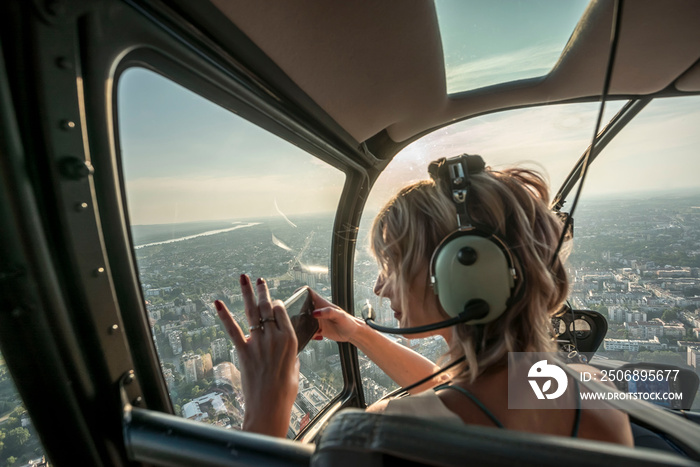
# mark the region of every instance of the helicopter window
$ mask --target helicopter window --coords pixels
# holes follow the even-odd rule
[[[4,358],[0,354],[0,442],[0,457],[2,465],[33,465],[42,461],[46,456],[41,442],[27,411],[14,384],[12,377],[5,363]]]
[[[579,103],[513,110],[487,115],[457,123],[436,131],[416,141],[397,154],[378,179],[368,199],[360,225],[355,263],[355,290],[356,316],[360,313],[359,306],[369,299],[376,311],[377,323],[394,327],[396,323],[387,300],[381,300],[373,294],[373,287],[379,267],[368,251],[368,233],[373,219],[381,207],[401,187],[416,180],[429,178],[427,169],[429,162],[440,157],[451,157],[462,153],[481,154],[489,166],[496,168],[517,164],[533,167],[546,175],[555,185],[562,182],[590,139],[598,110],[598,103]],[[395,386],[379,368],[361,356],[361,365],[366,401],[371,404]],[[412,340],[396,337],[435,362],[448,349],[440,337]],[[623,102],[611,102],[606,105],[605,118],[610,119],[622,106]]]
[[[596,357],[633,362],[666,363],[686,368],[695,361],[689,358],[693,348],[699,348],[700,307],[700,183],[696,175],[700,169],[697,153],[700,143],[700,96],[659,98],[651,101],[611,142],[591,166],[575,216],[574,248],[569,261],[573,287],[571,299],[574,307],[599,311],[608,319],[608,333]]]
[[[133,245],[153,338],[176,415],[234,429],[241,426],[244,404],[235,349],[219,323],[213,300],[223,300],[246,332],[247,324],[238,283],[240,274],[267,278],[272,298],[284,300],[303,284],[330,298],[329,266],[333,223],[345,178],[343,173],[293,145],[155,73],[141,68],[130,68],[120,77],[118,98],[122,172],[126,193]],[[326,340],[311,342],[299,357],[301,364],[300,386],[288,435],[293,438],[344,386],[337,343]]]

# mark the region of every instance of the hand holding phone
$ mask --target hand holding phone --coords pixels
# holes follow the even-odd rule
[[[309,287],[305,286],[296,292],[288,299],[284,303],[286,309],[295,332],[298,342],[297,354],[301,352],[319,329],[319,324],[317,319],[313,316],[314,304]]]

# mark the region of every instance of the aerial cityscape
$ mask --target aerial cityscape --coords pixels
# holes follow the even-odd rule
[[[153,337],[176,415],[232,429],[240,429],[245,407],[235,349],[219,323],[213,303],[217,299],[223,300],[247,333],[247,326],[238,281],[240,273],[267,279],[273,299],[286,299],[301,285],[308,285],[330,298],[329,263],[333,214],[294,217],[294,219],[270,218],[152,226],[134,226],[132,231],[141,284]],[[683,196],[592,201],[579,206],[569,267],[574,308],[600,311],[608,320],[608,334],[598,353],[599,358],[672,364],[697,371],[700,347],[700,194]],[[300,384],[287,437],[293,437],[344,388],[337,343],[326,339],[312,342],[300,353]],[[42,459],[41,447],[4,364],[0,366],[0,439],[4,439],[0,452],[3,465]],[[359,235],[354,267],[356,315],[366,299],[378,310],[379,320],[389,324],[392,312],[372,292],[378,266],[367,252],[363,231]],[[360,353],[360,364],[366,403],[374,403],[397,386],[377,367]],[[439,337],[411,340],[397,336],[397,340],[436,361],[447,349]]]
[[[641,202],[635,199],[593,202],[581,207],[577,215],[573,252],[569,260],[572,285],[571,299],[575,307],[599,311],[608,319],[608,330],[604,343],[597,355],[620,360],[670,364],[698,371],[698,354],[700,350],[700,195],[677,195],[655,198],[648,196]]]

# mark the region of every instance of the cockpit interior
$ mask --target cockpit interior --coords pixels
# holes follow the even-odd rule
[[[382,1],[264,0],[5,0],[0,11],[0,465],[167,466],[522,465],[700,465],[700,181],[700,2],[693,0],[386,0]],[[544,172],[551,187],[550,207],[566,221],[571,291],[566,306],[550,323],[563,359],[582,361],[600,370],[620,392],[638,394],[638,400],[614,400],[614,407],[629,415],[635,447],[472,425],[455,428],[434,421],[364,412],[365,407],[401,392],[399,386],[351,343],[312,339],[301,353],[299,387],[286,440],[240,431],[245,409],[237,353],[216,315],[215,300],[224,302],[234,317],[243,315],[244,302],[237,279],[241,274],[267,278],[272,298],[286,300],[305,285],[356,317],[370,304],[378,325],[395,326],[394,312],[373,292],[378,267],[368,248],[371,222],[387,199],[408,182],[427,179],[431,160],[478,153],[495,169],[521,164]],[[436,362],[447,350],[439,338],[412,339],[398,335],[391,338]],[[652,400],[641,397],[653,391],[677,396]],[[654,382],[629,379],[628,375],[654,375]]]

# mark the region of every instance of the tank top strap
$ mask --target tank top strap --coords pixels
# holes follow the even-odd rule
[[[451,385],[448,383],[434,388],[434,391],[437,392],[443,389],[451,389],[459,392],[466,396],[499,428],[505,428],[504,426],[483,403],[475,396],[467,390],[459,386]]]
[[[467,390],[459,386],[451,385],[448,383],[434,388],[435,392],[445,389],[451,389],[461,393],[467,397],[499,428],[505,428],[504,426],[495,416],[477,397]],[[574,423],[572,430],[571,437],[577,438],[580,427],[581,417],[582,413],[580,388],[577,380],[573,379],[576,387],[576,409]]]

